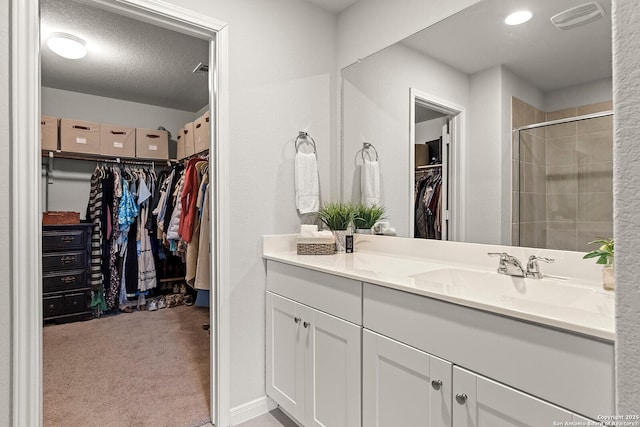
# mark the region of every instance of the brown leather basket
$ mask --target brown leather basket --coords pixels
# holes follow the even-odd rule
[[[43,216],[42,223],[45,225],[75,224],[80,224],[80,212],[62,211],[49,211],[47,212],[43,212]]]

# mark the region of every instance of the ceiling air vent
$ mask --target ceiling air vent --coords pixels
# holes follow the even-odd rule
[[[194,68],[193,73],[199,73],[204,74],[208,73],[209,69],[209,66],[201,62]]]
[[[598,20],[604,16],[604,11],[601,5],[596,2],[592,2],[580,5],[559,13],[551,17],[552,23],[558,28],[562,30],[566,30]]]

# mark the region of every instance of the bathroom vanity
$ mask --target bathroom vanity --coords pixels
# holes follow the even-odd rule
[[[595,420],[614,413],[614,295],[601,289],[598,269],[570,252],[358,235],[356,253],[325,256],[298,256],[295,251],[295,236],[265,236],[263,251],[267,272],[267,394],[290,416],[303,426],[459,426],[490,427],[522,425],[552,426],[554,422]],[[487,258],[486,253],[507,250],[519,258],[532,254],[550,256],[557,262],[542,266],[543,280],[497,275],[497,259]]]

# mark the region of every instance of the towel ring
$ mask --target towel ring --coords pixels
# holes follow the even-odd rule
[[[301,131],[300,130],[299,134],[296,139],[294,144],[295,144],[296,153],[300,152],[299,151],[299,147],[298,143],[301,142],[309,142],[312,144],[313,148],[313,153],[316,154],[317,152],[316,145],[314,140],[307,132]]]
[[[367,142],[363,142],[363,147],[361,151],[362,160],[364,161],[364,154],[367,149],[373,149],[375,153],[376,157],[375,156],[375,161],[378,161],[378,153],[376,149],[373,145],[373,144]]]

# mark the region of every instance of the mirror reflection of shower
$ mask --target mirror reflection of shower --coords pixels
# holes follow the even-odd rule
[[[512,245],[578,251],[592,250],[587,243],[598,238],[613,236],[613,117],[611,101],[603,102],[549,112],[544,112],[514,97],[512,103],[513,146],[512,165]]]

